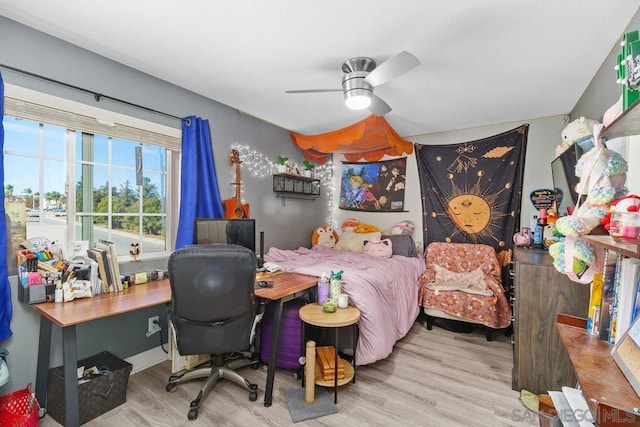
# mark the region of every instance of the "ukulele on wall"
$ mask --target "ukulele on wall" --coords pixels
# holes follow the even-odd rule
[[[249,203],[242,203],[241,196],[241,169],[240,167],[241,163],[239,152],[235,149],[233,149],[230,158],[230,163],[235,165],[235,197],[230,199],[223,200],[224,218],[235,219],[249,218]]]

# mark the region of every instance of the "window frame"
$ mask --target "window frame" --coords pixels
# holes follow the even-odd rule
[[[112,138],[131,141],[153,146],[159,146],[166,149],[166,182],[167,190],[165,196],[165,251],[139,254],[137,260],[167,258],[175,247],[180,188],[181,123],[176,123],[174,127],[133,116],[99,108],[90,105],[5,83],[5,115],[66,128],[66,177],[67,187],[74,186],[74,192],[68,191],[67,208],[67,226],[76,220],[76,197],[75,190],[76,174],[75,131],[108,136]],[[80,236],[75,236],[75,227],[68,226],[67,231],[67,253],[71,253],[74,243]],[[131,259],[128,253],[117,256],[120,262]]]

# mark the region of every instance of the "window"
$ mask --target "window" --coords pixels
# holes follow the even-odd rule
[[[178,184],[170,172],[173,155],[178,155],[175,145],[168,148],[166,143],[154,141],[154,135],[147,132],[125,132],[126,138],[108,134],[111,123],[100,125],[107,128],[104,133],[62,125],[59,120],[54,124],[8,114],[13,110],[7,107],[4,118],[5,192],[7,213],[12,220],[13,242],[20,242],[26,238],[41,237],[60,242],[69,254],[75,241],[88,241],[91,248],[100,239],[114,242],[119,258],[129,259],[131,246],[138,243],[142,256],[166,254],[172,250],[169,201],[172,190]]]

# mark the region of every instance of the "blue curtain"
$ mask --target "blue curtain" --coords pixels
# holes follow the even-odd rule
[[[194,228],[195,218],[223,218],[224,214],[216,177],[209,125],[208,120],[193,116],[182,119],[181,199],[179,219],[175,250],[194,243]]]
[[[0,75],[0,183],[3,190],[0,196],[0,342],[10,337],[12,333],[10,326],[12,315],[12,305],[10,284],[8,278],[7,251],[10,246],[7,237],[9,233],[6,232],[6,220],[4,204],[4,156],[3,152],[4,144],[4,131],[2,122],[4,114],[3,106],[4,104],[4,87],[1,72]]]

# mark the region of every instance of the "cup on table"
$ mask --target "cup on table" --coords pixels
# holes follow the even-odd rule
[[[348,294],[340,293],[342,294],[338,294],[337,300],[337,304],[338,308],[347,308],[348,304]]]

